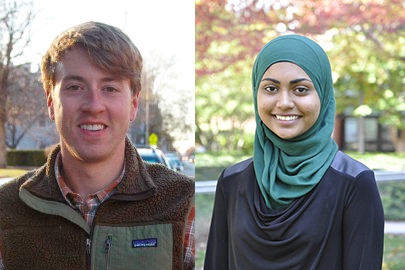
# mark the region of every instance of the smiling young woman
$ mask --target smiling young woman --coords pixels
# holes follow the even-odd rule
[[[384,228],[384,214],[373,171],[339,151],[331,136],[334,126],[335,104],[330,65],[327,55],[317,43],[303,36],[289,35],[276,38],[264,46],[256,58],[252,73],[252,84],[256,124],[254,156],[224,170],[218,181],[204,267],[205,270],[272,269],[343,269],[380,270],[382,263]]]

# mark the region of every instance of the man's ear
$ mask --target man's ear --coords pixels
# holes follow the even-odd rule
[[[46,90],[47,105],[48,109],[48,114],[50,119],[53,120],[55,119],[54,113],[53,100],[52,95],[52,91],[50,90]]]
[[[137,91],[132,97],[131,106],[130,119],[131,123],[135,118],[136,116],[139,103],[139,99],[140,91]]]

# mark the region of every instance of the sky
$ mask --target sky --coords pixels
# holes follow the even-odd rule
[[[139,49],[143,57],[147,61],[148,57],[157,53],[163,59],[176,59],[172,72],[177,74],[175,83],[181,91],[192,91],[194,96],[194,59],[195,45],[194,30],[195,20],[194,1],[188,0],[87,0],[56,1],[52,0],[34,0],[34,10],[38,13],[32,25],[31,45],[29,50],[24,55],[24,61],[35,63],[39,64],[42,57],[55,37],[63,31],[72,26],[88,21],[98,21],[116,26],[125,32]],[[177,142],[182,147],[194,145],[194,133],[190,133],[186,142]],[[191,111],[188,120],[194,122],[194,102],[190,102],[189,106]]]

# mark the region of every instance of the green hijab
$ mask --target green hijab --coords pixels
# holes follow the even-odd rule
[[[279,209],[288,205],[295,199],[307,194],[318,184],[333,160],[338,148],[336,144],[331,137],[334,125],[335,103],[330,64],[327,56],[323,49],[315,42],[305,37],[297,35],[287,35],[276,38],[265,45],[258,54],[253,67],[252,76],[253,93],[256,123],[256,129],[254,145],[254,168],[258,184],[267,206],[272,209]],[[278,62],[291,62],[302,68],[312,80],[320,99],[321,107],[319,117],[311,128],[304,133],[294,138],[286,140],[280,138],[263,123],[258,113],[257,102],[257,92],[263,75],[270,66]]]

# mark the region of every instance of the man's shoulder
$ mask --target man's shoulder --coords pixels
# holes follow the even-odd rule
[[[1,185],[0,188],[0,212],[3,214],[10,211],[16,211],[17,207],[22,203],[19,197],[19,193],[21,186],[29,180],[35,173],[35,171],[30,171]]]
[[[169,184],[182,185],[180,184],[187,185],[191,185],[194,187],[195,178],[191,176],[175,171],[161,164],[153,163],[149,163],[145,162],[145,166],[147,170],[148,173],[152,179],[152,180],[156,185]]]
[[[31,171],[27,172],[20,176],[14,178],[1,185],[0,186],[0,194],[5,193],[14,193],[13,191],[19,192],[18,191],[22,185],[36,173],[35,169]]]
[[[180,172],[173,170],[162,164],[158,163],[143,162],[148,172],[152,175],[165,175],[182,179],[193,179],[193,177]]]

